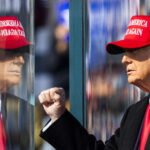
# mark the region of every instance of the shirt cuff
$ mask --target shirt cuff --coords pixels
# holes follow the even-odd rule
[[[42,132],[44,132],[56,121],[51,120],[42,130]]]

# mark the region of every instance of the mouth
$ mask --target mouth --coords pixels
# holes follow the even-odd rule
[[[129,69],[128,68],[126,72],[128,73],[126,74],[130,74],[134,72],[135,72],[135,70]]]
[[[9,71],[11,73],[17,74],[21,74],[21,71],[15,70]]]

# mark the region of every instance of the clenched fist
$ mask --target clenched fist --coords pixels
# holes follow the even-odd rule
[[[51,88],[47,90],[41,92],[39,96],[39,100],[40,102],[43,106],[45,111],[50,117],[54,122],[56,120],[64,113],[65,109],[65,93],[63,89],[61,88],[60,88],[54,87],[56,88]]]

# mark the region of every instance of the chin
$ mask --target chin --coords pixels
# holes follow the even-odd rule
[[[8,85],[14,86],[15,85],[19,84],[21,80],[21,78],[19,77],[14,77],[16,78],[12,78],[8,80],[7,81]]]
[[[128,77],[128,83],[136,85],[140,80],[137,78],[130,76],[132,77]]]
[[[129,83],[134,85],[138,87],[142,90],[146,92],[148,92],[148,91],[145,87],[143,83],[143,80],[135,78],[128,78],[128,81]]]

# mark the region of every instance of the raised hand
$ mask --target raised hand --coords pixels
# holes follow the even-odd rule
[[[56,120],[64,113],[65,109],[65,93],[63,89],[64,88],[53,87],[55,88],[52,88],[42,91],[39,96],[39,100],[40,102],[43,106],[45,111],[50,117],[54,122]]]

